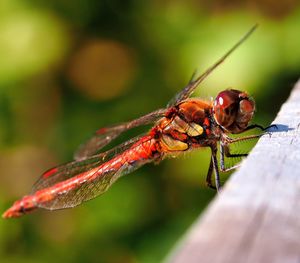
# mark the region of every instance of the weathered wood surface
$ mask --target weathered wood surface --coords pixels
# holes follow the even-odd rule
[[[195,262],[208,263],[249,263],[300,263],[300,80],[296,85],[289,99],[282,107],[273,123],[278,125],[278,131],[272,129],[272,136],[264,135],[258,142],[248,157],[242,164],[240,168],[228,181],[221,194],[215,199],[202,217],[195,223],[167,261],[177,263],[191,263]]]

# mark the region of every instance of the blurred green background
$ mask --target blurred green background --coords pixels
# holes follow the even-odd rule
[[[208,99],[224,89],[230,87],[248,91],[256,99],[257,105],[256,123],[268,125],[288,95],[299,74],[300,64],[300,1],[253,0],[239,1],[212,0],[170,1],[72,0],[0,0],[0,207],[3,212],[16,199],[29,193],[32,185],[41,173],[52,166],[71,160],[74,150],[98,128],[116,123],[130,120],[162,107],[185,85],[196,67],[201,73],[234,44],[255,22],[260,24],[258,30],[219,68],[201,86],[195,95]],[[188,228],[213,198],[215,191],[205,188],[205,177],[208,167],[209,151],[204,149],[175,159],[166,160],[159,165],[148,165],[121,179],[104,195],[77,208],[54,212],[40,211],[16,220],[0,220],[0,262],[160,262],[165,258]],[[127,133],[122,139],[135,135],[138,130]]]

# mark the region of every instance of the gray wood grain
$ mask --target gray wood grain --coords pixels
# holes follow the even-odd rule
[[[191,263],[195,262],[208,263],[233,263],[237,262],[248,263],[300,263],[300,80],[292,92],[288,100],[282,107],[273,123],[278,125],[278,130],[272,129],[271,136],[265,135],[260,139],[250,154],[243,162],[239,170],[233,174],[226,184],[221,194],[214,200],[206,211],[191,228],[174,251],[167,261],[177,263],[186,262]]]

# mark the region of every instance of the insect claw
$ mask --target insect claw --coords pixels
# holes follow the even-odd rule
[[[214,190],[217,190],[217,188],[209,182],[206,182],[207,187],[208,187]]]
[[[270,130],[268,129],[273,128],[277,130],[278,130],[278,126],[275,124],[271,124],[273,125],[268,126],[263,129],[263,131]]]
[[[272,134],[271,132],[266,132],[261,135],[261,136],[265,135],[269,135],[269,138],[271,138]]]

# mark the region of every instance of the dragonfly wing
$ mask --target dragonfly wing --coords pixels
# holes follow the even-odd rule
[[[93,157],[92,156],[87,171],[86,169],[86,160],[80,161],[78,162],[73,171],[73,167],[74,162],[60,167],[60,172],[54,175],[55,179],[50,181],[46,179],[47,183],[43,179],[36,184],[36,189],[39,189],[39,186],[44,186],[50,183],[50,187],[43,189],[39,192],[34,192],[38,197],[42,193],[49,198],[41,202],[37,202],[36,206],[38,207],[52,210],[73,207],[78,205],[85,201],[95,198],[103,193],[121,176],[130,173],[146,163],[151,162],[158,157],[140,157],[140,151],[144,151],[147,144],[150,146],[153,142],[153,138],[149,136],[149,139],[143,140],[142,145],[137,142],[134,146],[131,142],[126,146],[131,148],[117,155],[109,153],[110,157],[103,162],[103,154]],[[83,170],[78,170],[79,166],[84,166]],[[67,173],[61,171],[65,169],[69,171]],[[127,158],[133,156],[133,159]],[[59,191],[55,190],[59,187]],[[70,179],[66,180],[65,181],[66,177]]]
[[[119,145],[112,149],[103,153],[96,155],[90,157],[79,161],[74,161],[60,165],[50,169],[43,173],[37,181],[33,186],[31,193],[34,194],[36,191],[53,186],[53,185],[71,178],[77,175],[90,170],[101,165],[102,164],[109,161],[111,159],[130,148],[133,144],[137,142],[142,136],[137,137],[132,139],[124,143]]]
[[[76,160],[80,160],[96,154],[105,146],[110,143],[113,139],[117,138],[121,133],[125,131],[125,124],[121,124],[119,125],[114,127],[110,127],[99,129],[90,139],[80,146],[76,152],[75,151],[74,158]]]
[[[101,177],[97,176],[96,179],[91,182],[86,182],[82,184],[78,187],[62,193],[52,200],[38,205],[38,207],[47,209],[52,210],[60,209],[69,208],[80,205],[82,202],[87,201],[96,197],[102,194],[121,176],[129,173],[137,169],[146,163],[150,162],[150,160],[141,160],[133,166],[129,164],[124,165],[118,169],[113,169],[101,175]]]
[[[187,99],[194,91],[199,85],[202,82],[221,64],[225,61],[225,59],[243,43],[253,32],[257,27],[258,25],[256,24],[230,49],[218,60],[211,66],[202,74],[194,80],[192,79],[183,90],[182,90],[168,103],[168,107],[173,106],[177,104],[181,101]]]
[[[36,206],[38,207],[52,210],[73,207],[102,194],[121,176],[130,173],[146,163],[154,161],[160,155],[152,156],[145,155],[146,148],[151,147],[155,144],[155,140],[150,135],[149,138],[142,137],[131,140],[120,147],[116,147],[115,149],[102,154],[96,155],[78,162],[72,162],[52,169],[43,174],[34,187],[32,195],[36,195],[37,199],[42,201],[37,201]],[[42,200],[37,198],[43,196]]]
[[[156,121],[160,118],[164,116],[166,109],[160,109],[150,113],[132,121],[114,126],[99,129],[86,143],[82,144],[76,152],[74,156],[74,160],[80,160],[96,154],[105,146],[111,142],[112,140],[116,138],[125,131],[139,126],[146,125],[152,123]]]

